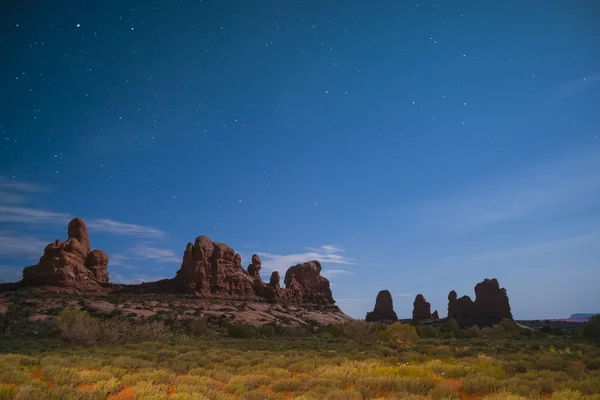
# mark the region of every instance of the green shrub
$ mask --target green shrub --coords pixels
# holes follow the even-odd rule
[[[377,332],[375,327],[373,324],[363,321],[357,320],[352,321],[348,321],[342,325],[343,331],[343,335],[348,338],[362,344],[370,344],[375,342],[378,338]]]
[[[446,385],[441,385],[435,387],[429,391],[429,395],[432,400],[459,400],[461,399],[460,395],[453,390],[453,389]]]
[[[228,326],[227,331],[229,337],[236,338],[253,338],[257,336],[257,329],[253,326],[242,324],[232,325]]]
[[[412,343],[417,341],[419,337],[415,328],[415,327],[409,324],[403,324],[399,322],[395,322],[386,329],[385,331],[381,332],[380,336],[382,340],[397,344],[407,344]]]
[[[597,315],[592,316],[589,321],[585,323],[583,334],[585,338],[589,340],[596,341],[600,341],[600,314],[595,314]]]
[[[13,387],[5,386],[0,385],[0,400],[11,400],[15,395],[15,390]]]
[[[419,336],[426,339],[429,338],[434,339],[438,339],[442,336],[440,330],[433,326],[421,326],[416,328]]]
[[[67,307],[56,317],[55,322],[56,327],[60,330],[62,338],[70,342],[82,345],[116,344],[133,343],[137,343],[147,341],[166,341],[170,336],[168,330],[165,325],[159,322],[141,323],[133,323],[126,319],[114,318],[101,320],[91,317],[88,312],[84,311],[71,310]]]

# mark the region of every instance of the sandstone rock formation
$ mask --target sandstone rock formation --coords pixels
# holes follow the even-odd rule
[[[426,301],[426,300],[422,294],[418,294],[415,299],[413,305],[414,306],[413,311],[412,317],[413,321],[428,320],[432,319],[431,311],[431,307],[430,303]]]
[[[494,279],[486,279],[475,286],[475,290],[476,298],[474,302],[475,311],[478,315],[477,324],[490,325],[496,324],[506,318],[513,319],[506,289],[500,287],[498,280]]]
[[[449,302],[448,307],[448,318],[453,318],[462,326],[474,325],[483,326],[488,326],[496,324],[505,318],[512,319],[512,314],[510,309],[509,300],[505,289],[501,288],[497,279],[486,279],[475,286],[476,299],[473,302],[469,296],[464,296],[458,299],[455,291],[450,292],[448,298]]]
[[[255,253],[252,257],[252,262],[248,266],[247,270],[250,275],[254,278],[260,278],[260,271],[262,263],[260,257],[256,254]]]
[[[460,325],[469,325],[473,323],[471,322],[474,309],[473,302],[469,296],[462,296],[461,298],[457,298],[457,293],[453,290],[448,294],[448,319],[452,318],[456,320]]]
[[[393,301],[391,293],[387,290],[382,290],[377,295],[374,309],[372,312],[368,312],[365,319],[367,322],[388,321],[394,322],[399,320],[393,308]]]
[[[432,314],[432,319],[435,320],[439,320],[439,315],[437,310],[435,310]]]
[[[273,272],[268,284],[263,283],[260,273],[262,264],[259,256],[255,254],[246,271],[241,267],[241,256],[230,247],[223,243],[214,242],[206,236],[199,236],[193,244],[189,242],[184,253],[181,267],[173,280],[167,280],[153,284],[148,284],[143,287],[149,291],[163,291],[173,287],[175,291],[198,295],[199,296],[275,302],[285,304],[295,304],[334,305],[332,294],[329,281],[320,274],[322,267],[318,261],[312,261],[290,267],[286,273],[284,281],[286,287],[281,289],[279,272]]]
[[[242,267],[241,256],[225,243],[214,242],[206,236],[198,236],[193,243],[188,243],[184,252],[181,266],[174,278],[134,285],[114,285],[104,288],[127,292],[146,293],[183,293],[199,297],[209,297],[236,300],[267,301],[281,304],[331,306],[336,309],[329,282],[321,273],[321,264],[317,261],[312,261],[290,267],[284,276],[285,288],[280,287],[280,272],[273,272],[268,283],[263,282],[260,273],[262,265],[260,258],[257,254],[253,255],[247,270]],[[38,264],[24,268],[22,285],[50,285],[70,287],[81,290],[97,290],[102,288],[102,283],[109,283],[108,268],[109,256],[102,250],[91,250],[87,228],[83,220],[77,218],[71,221],[68,227],[68,240],[64,243],[59,240],[47,246]]]
[[[64,243],[58,240],[47,245],[38,264],[24,268],[22,284],[27,285],[50,285],[71,287],[82,290],[96,290],[101,287],[100,283],[107,283],[109,279],[107,268],[109,260],[108,255],[101,250],[90,251],[91,247],[85,222],[79,218],[75,218],[68,224],[68,239]]]
[[[319,261],[314,260],[306,263],[298,264],[288,269],[285,275],[284,281],[288,298],[287,300],[293,303],[298,303],[319,304],[326,305],[335,303],[333,298],[329,280],[320,274],[322,268]]]
[[[241,299],[249,299],[254,297],[254,279],[241,267],[241,256],[225,243],[214,242],[206,236],[198,236],[194,244],[188,243],[185,250],[181,267],[177,272],[174,281],[179,290],[186,293],[195,293],[206,296],[216,294],[235,297]]]

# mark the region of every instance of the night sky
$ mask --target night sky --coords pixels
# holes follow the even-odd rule
[[[255,252],[262,256],[264,276],[300,262],[320,259],[341,309],[356,318],[372,308],[378,290],[390,289],[400,317],[409,317],[415,294],[422,293],[445,317],[448,291],[474,296],[473,285],[487,277],[495,277],[507,288],[515,318],[562,318],[576,312],[600,312],[600,89],[600,4],[595,1],[319,1],[41,1],[21,0],[0,2],[0,275],[4,281],[19,280],[24,266],[36,263],[48,241],[66,238],[66,223],[75,215],[87,221],[93,247],[108,251],[111,281],[132,283],[174,276],[187,242],[202,234],[235,247],[246,266]]]

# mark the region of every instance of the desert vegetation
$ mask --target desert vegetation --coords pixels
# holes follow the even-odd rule
[[[548,333],[523,329],[507,319],[494,327],[461,329],[452,321],[441,326],[414,326],[397,322],[391,325],[354,321],[322,327],[269,324],[258,327],[233,323],[226,319],[210,323],[198,317],[179,323],[157,320],[139,321],[119,315],[95,317],[84,311],[65,309],[49,321],[11,325],[0,342],[0,399],[108,399],[112,400],[203,399],[217,400],[234,399],[266,400],[285,399],[478,399],[501,400],[543,399],[566,400],[600,399],[600,349],[589,332],[593,332],[598,319],[593,319],[584,332]]]

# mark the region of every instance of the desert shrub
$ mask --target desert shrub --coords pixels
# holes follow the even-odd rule
[[[433,388],[429,391],[429,395],[432,400],[459,400],[461,399],[460,395],[453,390],[453,389],[446,385],[441,385]]]
[[[328,400],[362,400],[363,396],[357,391],[348,389],[349,390],[334,390],[327,392],[325,399]]]
[[[0,337],[4,336],[8,336],[11,332],[11,328],[18,320],[18,313],[17,309],[11,305],[5,313],[0,313]]]
[[[563,390],[553,393],[553,394],[551,398],[553,400],[584,400],[584,397],[581,392],[573,390],[565,389],[567,390]]]
[[[514,332],[519,330],[520,329],[516,323],[512,320],[508,318],[505,318],[500,321],[498,325],[502,327],[506,332]]]
[[[362,344],[370,344],[376,342],[378,337],[376,329],[374,325],[370,323],[363,321],[355,320],[344,323],[341,327],[342,327],[343,336]]]
[[[0,400],[11,400],[15,395],[15,390],[13,387],[5,386],[0,386]]]
[[[257,329],[252,326],[244,324],[234,324],[236,325],[231,325],[227,327],[227,333],[229,337],[236,338],[253,338],[257,336]]]
[[[476,374],[471,374],[463,379],[462,389],[469,394],[484,394],[496,392],[500,386],[500,382],[495,378],[479,373],[474,373]]]
[[[116,344],[132,343],[148,341],[165,341],[170,337],[169,332],[165,325],[159,322],[141,323],[133,323],[125,319],[121,319],[115,318],[102,320],[91,317],[88,312],[73,310],[65,308],[55,320],[55,325],[60,331],[63,339],[70,342],[83,345]]]
[[[266,337],[270,337],[275,336],[275,327],[271,324],[267,324],[260,326],[258,329],[258,334],[261,336]]]
[[[473,326],[463,330],[460,332],[460,336],[464,338],[475,338],[480,337],[483,335],[481,329],[476,325]]]
[[[263,375],[242,375],[242,376],[234,376],[224,388],[226,392],[235,394],[242,395],[248,391],[257,389],[261,386],[268,385],[271,381],[270,377]]]
[[[600,314],[595,314],[597,315],[592,316],[589,321],[585,323],[584,327],[583,336],[589,340],[596,341],[600,341]]]
[[[273,383],[271,387],[275,392],[296,392],[303,391],[307,389],[307,383],[297,377],[282,379]]]
[[[12,366],[7,365],[3,363],[0,363],[0,382],[6,384],[22,384],[30,381],[29,376],[20,370]]]
[[[405,344],[412,343],[417,341],[419,337],[416,330],[414,326],[407,324],[403,324],[399,322],[395,322],[386,329],[385,331],[381,332],[380,336],[382,340],[397,344]]]
[[[195,337],[200,337],[208,335],[210,331],[209,325],[206,319],[205,319],[201,317],[196,317],[191,321],[190,328],[190,333]]]
[[[434,339],[438,339],[442,336],[440,330],[433,326],[421,326],[416,328],[419,336],[426,339],[429,338]]]
[[[490,396],[486,396],[484,400],[528,400],[528,398],[517,395],[514,395],[509,393],[503,392],[499,392],[501,393],[494,394]]]
[[[452,338],[453,337],[459,337],[461,332],[461,331],[460,327],[458,323],[454,318],[450,318],[447,324],[446,325],[443,329],[443,333],[450,334]]]

